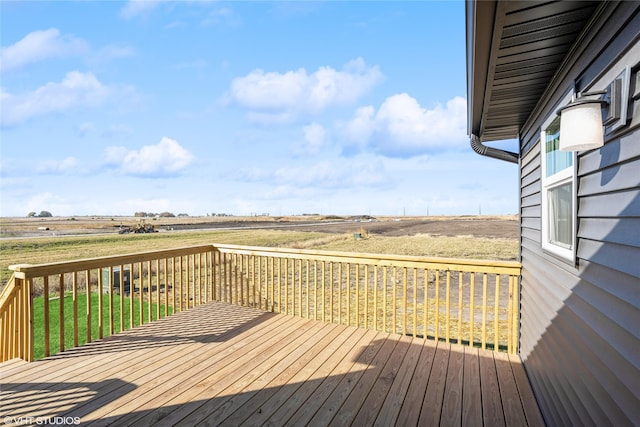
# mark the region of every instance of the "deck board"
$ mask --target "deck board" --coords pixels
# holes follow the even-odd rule
[[[483,413],[483,420],[485,425],[500,426],[505,426],[506,422],[502,406],[502,398],[499,385],[495,362],[493,356],[493,352],[486,350],[481,350],[479,353],[482,401]]]
[[[443,405],[441,417],[441,423],[448,425],[462,425],[461,412],[463,397],[463,385],[464,363],[465,355],[464,351],[450,351],[449,356],[449,363],[447,371],[444,396],[443,397]]]
[[[411,382],[408,390],[403,402],[397,421],[397,425],[403,426],[417,425],[420,415],[428,383],[432,369],[436,352],[437,343],[434,341],[424,340],[417,366],[411,378]]]
[[[478,415],[482,413],[482,402],[479,365],[478,350],[467,346],[464,350],[465,355],[464,370],[463,376],[464,380],[463,388],[462,423],[461,425],[471,427],[482,425],[482,417]]]
[[[30,364],[15,360],[0,364],[0,415],[7,426],[7,416],[17,425],[24,424],[24,417],[79,417],[82,426],[133,425],[173,426],[178,425],[276,426],[291,425],[472,425],[544,425],[519,358],[471,348],[271,313],[220,303],[210,303]]]
[[[420,425],[439,425],[444,394],[450,349],[450,345],[439,342],[437,348],[434,360],[434,365],[428,382],[419,420]]]
[[[325,402],[325,410],[321,413],[325,418],[319,418],[315,420],[319,424],[324,425],[328,424],[327,419],[333,411],[335,414],[340,408],[340,412],[333,420],[333,425],[349,425],[354,418],[358,415],[358,412],[369,395],[375,388],[374,384],[379,377],[387,361],[396,347],[397,342],[393,339],[385,339],[384,343],[367,369],[357,381],[353,377],[352,387],[343,387],[341,393],[334,393],[329,401],[332,406],[327,406],[327,402]],[[374,392],[380,392],[379,389]]]

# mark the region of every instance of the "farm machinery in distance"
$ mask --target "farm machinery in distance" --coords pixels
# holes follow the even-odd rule
[[[151,233],[158,232],[152,224],[147,224],[143,219],[136,224],[132,226],[128,226],[120,225],[118,233],[120,234],[137,233]]]

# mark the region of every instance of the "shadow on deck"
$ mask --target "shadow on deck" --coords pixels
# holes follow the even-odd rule
[[[210,303],[178,314],[30,364],[11,361],[0,365],[0,417],[8,425],[20,425],[28,417],[79,419],[81,425],[229,425],[400,425],[544,425],[518,357],[471,348],[264,312],[220,303]]]

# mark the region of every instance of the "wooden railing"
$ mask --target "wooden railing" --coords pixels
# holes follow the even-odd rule
[[[520,264],[516,262],[433,258],[291,249],[251,247],[231,245],[216,245],[214,291],[220,300],[270,311],[395,333],[435,339],[516,353],[518,340],[519,315],[519,286]]]
[[[193,247],[37,265],[18,265],[9,267],[15,272],[0,296],[0,330],[2,334],[0,341],[0,362],[17,357],[29,361],[110,335],[160,318],[172,313],[185,310],[213,299],[210,293],[213,274],[213,245]]]
[[[216,244],[135,254],[38,265],[19,265],[10,267],[15,272],[0,295],[0,362],[17,357],[31,361],[214,300],[308,318],[516,353],[518,341],[520,264],[515,262],[451,259],[271,248]]]

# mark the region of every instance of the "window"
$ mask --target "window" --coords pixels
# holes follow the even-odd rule
[[[542,180],[542,248],[546,251],[572,262],[574,261],[576,226],[575,228],[576,208],[575,173],[575,154],[571,152],[563,152],[559,150],[560,134],[560,119],[554,111],[549,119],[543,124],[541,137]],[[563,101],[563,105],[570,101],[570,95]]]

